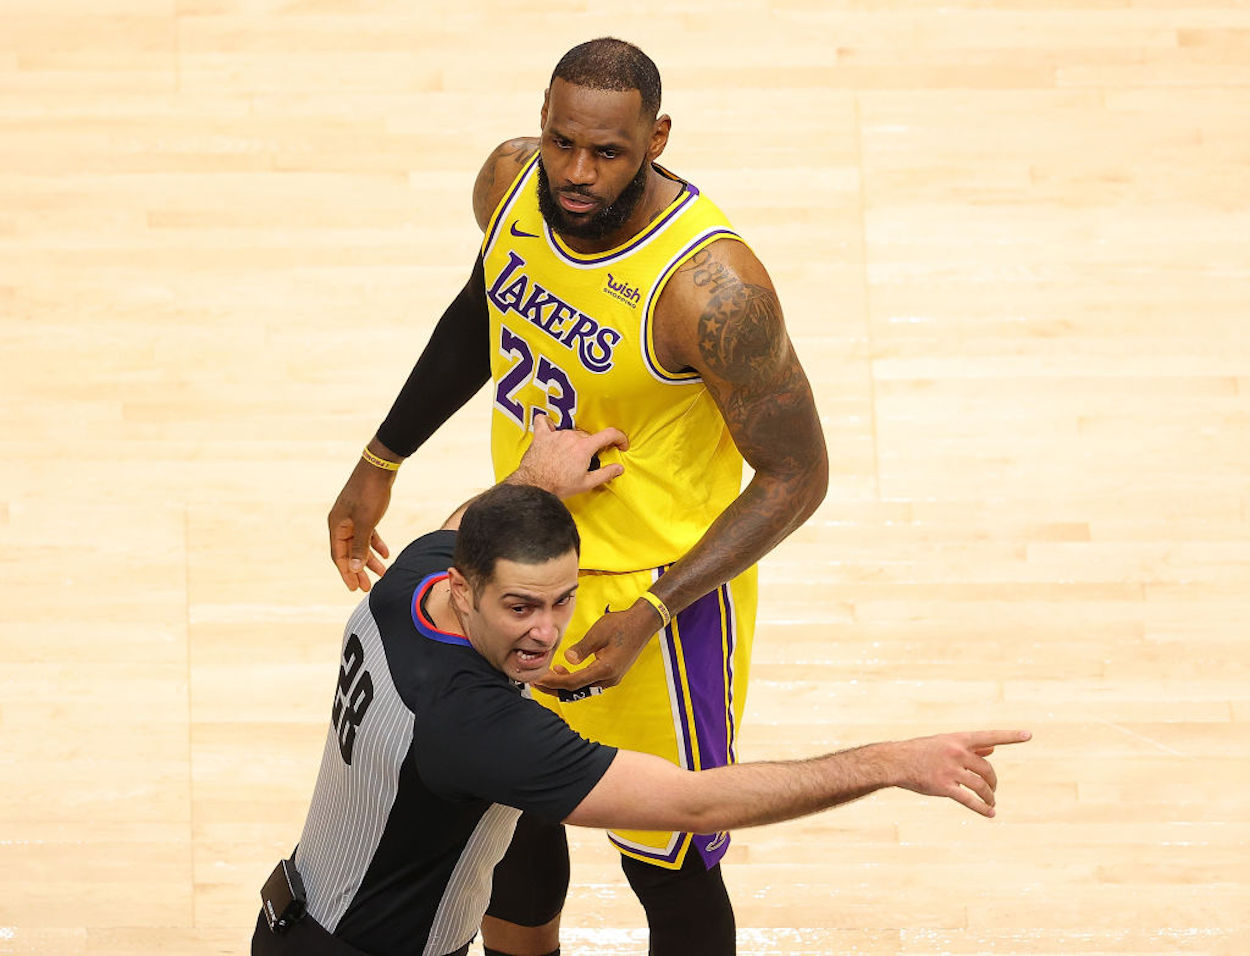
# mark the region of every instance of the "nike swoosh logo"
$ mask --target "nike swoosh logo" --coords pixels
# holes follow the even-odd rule
[[[514,220],[510,227],[510,232],[512,236],[520,238],[538,238],[537,234],[532,234],[519,229],[518,228],[518,224],[519,220]]]

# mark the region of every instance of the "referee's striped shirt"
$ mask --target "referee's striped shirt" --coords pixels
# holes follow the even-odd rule
[[[472,940],[489,901],[492,870],[507,848],[521,809],[555,822],[564,819],[600,780],[616,750],[586,741],[484,660],[464,638],[436,630],[421,610],[424,595],[449,567],[456,532],[438,531],[413,541],[355,610],[344,633],[341,663],[319,777],[294,860],[307,889],[309,915],[340,939],[376,956],[400,953],[445,956]]]

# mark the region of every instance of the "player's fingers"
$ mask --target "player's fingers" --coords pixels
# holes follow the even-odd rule
[[[972,752],[981,757],[987,757],[994,753],[995,749],[994,747],[987,747],[983,748],[974,748]]]
[[[346,563],[350,544],[353,534],[353,525],[351,519],[343,519],[335,523],[331,523],[329,527],[330,546],[332,559],[337,563],[341,562]]]
[[[389,558],[390,554],[389,548],[379,534],[376,529],[372,532],[371,539],[371,547],[378,552],[382,558]]]
[[[587,684],[586,673],[590,668],[581,671],[571,672],[559,665],[555,665],[538,681],[533,683],[547,694],[554,694],[561,690],[575,690],[579,689]]]
[[[340,557],[336,556],[334,562],[337,569],[345,585],[351,590],[356,590],[356,575],[347,568],[347,557],[344,555]]]
[[[533,417],[533,430],[537,436],[540,432],[543,434],[548,434],[556,430],[545,412],[535,411]]]
[[[386,568],[379,557],[375,554],[370,554],[364,569],[359,574],[366,577],[365,570],[370,571],[379,578],[385,574]]]
[[[374,529],[370,528],[367,533],[353,534],[349,542],[349,556],[348,567],[351,572],[361,572],[370,557],[369,545],[374,533]]]
[[[596,659],[585,667],[570,675],[570,683],[566,685],[568,689],[580,689],[588,687],[608,688],[616,686],[620,681],[620,676],[611,664],[600,659]]]
[[[351,590],[357,590],[357,575],[349,566],[353,527],[350,519],[345,519],[331,526],[330,532],[331,556],[346,586]]]
[[[553,680],[559,680],[568,674],[567,669],[557,664],[550,666],[547,672],[538,679],[531,682],[531,687],[536,690],[548,695],[555,695],[558,689],[550,682]]]

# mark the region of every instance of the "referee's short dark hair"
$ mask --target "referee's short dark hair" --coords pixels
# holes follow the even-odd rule
[[[652,120],[657,116],[661,102],[661,81],[658,69],[650,57],[634,44],[611,37],[603,37],[579,44],[565,54],[554,69],[551,80],[562,79],[571,84],[604,91],[625,91],[637,89],[640,93],[643,113]]]
[[[555,495],[534,486],[515,484],[500,484],[472,501],[462,516],[452,559],[453,566],[466,578],[473,590],[475,599],[493,575],[497,560],[503,559],[526,564],[540,564],[567,554],[571,550],[580,554],[580,537],[570,512]]]

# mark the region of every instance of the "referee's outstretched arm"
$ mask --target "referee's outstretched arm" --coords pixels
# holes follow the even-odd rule
[[[686,771],[656,756],[621,750],[598,783],[567,818],[566,823],[595,828],[663,830],[709,833],[788,820],[849,802],[881,789],[895,786],[925,795],[947,797],[986,817],[994,817],[997,776],[987,758],[996,746],[1025,742],[1032,736],[1026,730],[955,733],[893,742],[875,743],[806,760],[739,764],[698,772]]]

